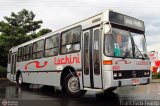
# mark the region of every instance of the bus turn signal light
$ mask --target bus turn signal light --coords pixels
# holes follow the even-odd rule
[[[112,60],[103,60],[103,65],[112,65]]]

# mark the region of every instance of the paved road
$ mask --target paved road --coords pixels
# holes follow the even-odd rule
[[[126,106],[130,105],[133,106],[133,105],[137,106],[141,105],[155,106],[159,106],[160,104],[160,84],[158,83],[151,83],[148,85],[129,86],[125,87],[118,88],[117,90],[112,93],[100,94],[96,94],[96,92],[87,92],[83,97],[79,98],[72,98],[65,95],[61,92],[59,91],[55,91],[53,87],[50,87],[46,86],[38,89],[34,89],[24,85],[25,86],[20,87],[5,80],[0,80],[0,106],[1,106],[1,104],[2,100],[4,105],[6,103],[5,99],[9,105],[28,106],[54,106],[119,106],[120,104]]]

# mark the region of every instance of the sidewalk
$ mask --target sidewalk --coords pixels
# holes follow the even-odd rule
[[[14,83],[10,81],[6,78],[0,78],[0,86],[3,86],[14,85]]]
[[[151,83],[160,83],[160,79],[153,79],[152,78]]]

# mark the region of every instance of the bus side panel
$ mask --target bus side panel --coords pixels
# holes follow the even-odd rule
[[[37,84],[49,85],[56,86],[60,86],[60,79],[61,73],[59,72],[33,72],[29,73],[25,72],[26,73],[22,73],[23,78],[24,82],[28,83]]]
[[[80,74],[82,70],[81,65],[81,53],[74,53],[70,54],[62,55],[50,57],[38,59],[26,61],[21,62],[17,63],[17,70],[20,70],[22,72],[23,82],[29,83],[40,84],[47,85],[51,85],[60,87],[60,85],[61,73],[65,67],[69,66],[74,68],[76,70],[74,71],[79,71]],[[82,73],[80,77],[80,81],[81,87],[82,89]]]

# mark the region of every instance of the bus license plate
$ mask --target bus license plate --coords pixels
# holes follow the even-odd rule
[[[140,83],[139,79],[132,79],[132,83],[133,85],[138,84]]]

